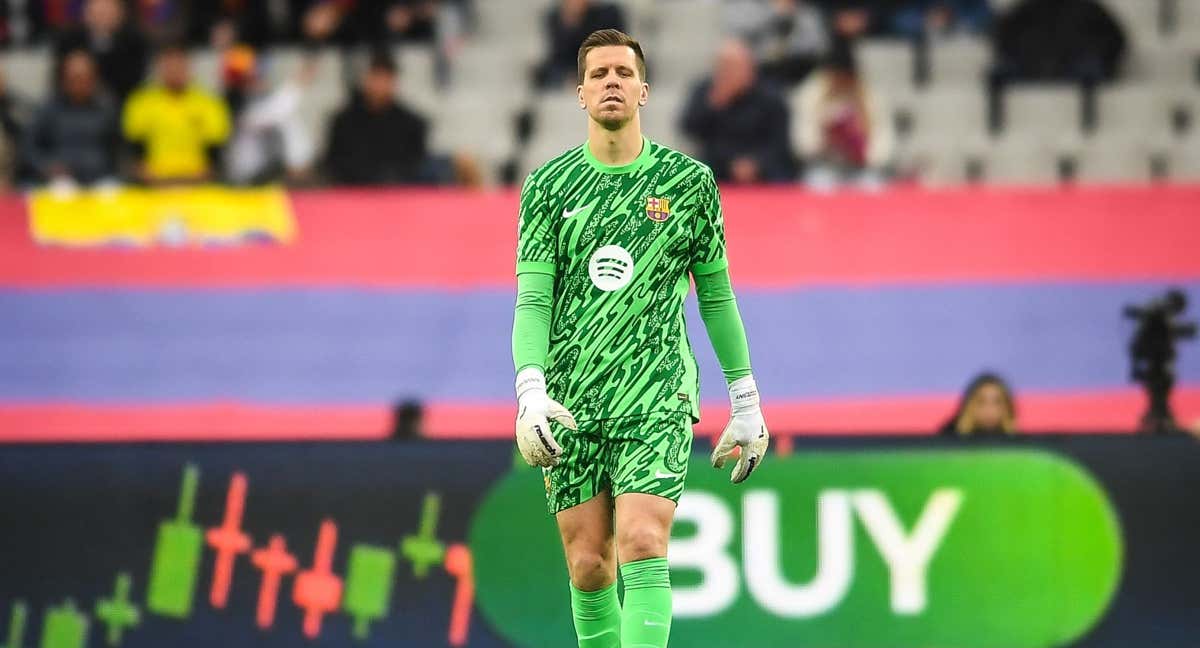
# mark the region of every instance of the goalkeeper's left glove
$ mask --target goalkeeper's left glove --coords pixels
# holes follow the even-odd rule
[[[747,376],[736,380],[728,387],[731,401],[731,418],[721,435],[711,456],[712,465],[718,469],[723,467],[727,459],[731,457],[736,446],[742,450],[731,475],[731,482],[739,483],[745,480],[761,463],[766,453],[769,442],[769,437],[760,408],[760,401],[756,385],[752,376]]]
[[[522,456],[529,465],[546,468],[558,465],[563,450],[550,430],[549,420],[554,420],[570,430],[576,430],[577,426],[572,414],[563,406],[549,397],[546,390],[546,382],[542,371],[534,367],[528,367],[518,373],[516,383],[518,402],[518,415],[516,421],[516,441]]]

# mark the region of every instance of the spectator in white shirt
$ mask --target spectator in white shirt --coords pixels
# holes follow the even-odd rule
[[[254,184],[285,179],[292,183],[306,183],[311,177],[315,148],[313,137],[305,127],[299,111],[305,94],[315,75],[315,65],[310,61],[305,61],[293,77],[270,89],[262,77],[260,65],[254,51],[245,46],[236,46],[226,53],[223,68],[227,98],[234,114],[235,131],[226,151],[226,173],[230,182],[237,184]]]

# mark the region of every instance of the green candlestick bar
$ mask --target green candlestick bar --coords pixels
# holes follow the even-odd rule
[[[418,579],[424,579],[428,574],[430,567],[442,563],[445,553],[445,545],[436,539],[436,530],[440,507],[440,495],[434,492],[429,492],[424,498],[418,534],[403,537],[400,549],[400,554],[412,562],[414,574]]]
[[[185,466],[176,520],[166,520],[160,524],[153,557],[147,594],[147,608],[160,615],[181,619],[190,616],[203,545],[202,530],[191,522],[199,479],[199,471],[194,465]]]
[[[8,635],[8,642],[1,648],[22,648],[24,637],[24,630],[28,611],[26,605],[21,601],[16,601],[13,605],[10,621]]]
[[[73,602],[69,598],[62,607],[48,609],[45,617],[40,644],[40,648],[84,648],[86,644],[88,621],[86,617],[77,611]]]
[[[365,545],[356,545],[352,550],[350,555],[343,599],[343,609],[347,614],[355,619],[354,636],[361,641],[368,637],[370,622],[386,616],[392,590],[396,558],[389,549]]]
[[[131,587],[131,578],[128,573],[121,572],[117,575],[114,594],[112,599],[102,599],[97,602],[95,616],[107,626],[107,642],[111,647],[120,645],[124,629],[136,627],[140,622],[140,614],[138,608],[129,602],[129,595]]]

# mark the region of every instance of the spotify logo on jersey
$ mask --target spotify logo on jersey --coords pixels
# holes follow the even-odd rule
[[[596,287],[602,291],[609,292],[618,290],[626,286],[632,279],[634,272],[634,263],[630,254],[623,248],[617,245],[607,245],[595,250],[589,262],[589,276]]]

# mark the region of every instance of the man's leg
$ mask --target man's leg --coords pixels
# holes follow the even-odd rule
[[[595,496],[581,504],[559,512],[556,517],[563,543],[570,579],[571,600],[575,626],[580,648],[618,648],[620,644],[621,609],[616,589],[616,563],[613,540],[612,501],[607,491],[601,491]]]
[[[616,522],[617,548],[625,595],[622,615],[621,648],[666,648],[670,633],[672,600],[668,565],[666,555],[675,506],[675,502],[656,495],[637,493],[625,493],[616,498]]]
[[[622,619],[622,648],[664,648],[669,640],[671,617],[671,594],[667,550],[676,504],[683,491],[692,441],[690,418],[686,413],[674,413],[624,423],[613,433],[624,438],[610,440],[606,458],[615,496],[615,529],[618,559],[624,587],[624,601]]]
[[[616,589],[616,563],[613,539],[613,503],[601,459],[604,446],[599,437],[593,433],[593,424],[581,421],[579,430],[571,431],[555,423],[551,424],[564,451],[559,465],[544,471],[548,507],[558,523],[568,568],[573,615],[580,648],[618,648],[620,644],[620,607]]]

